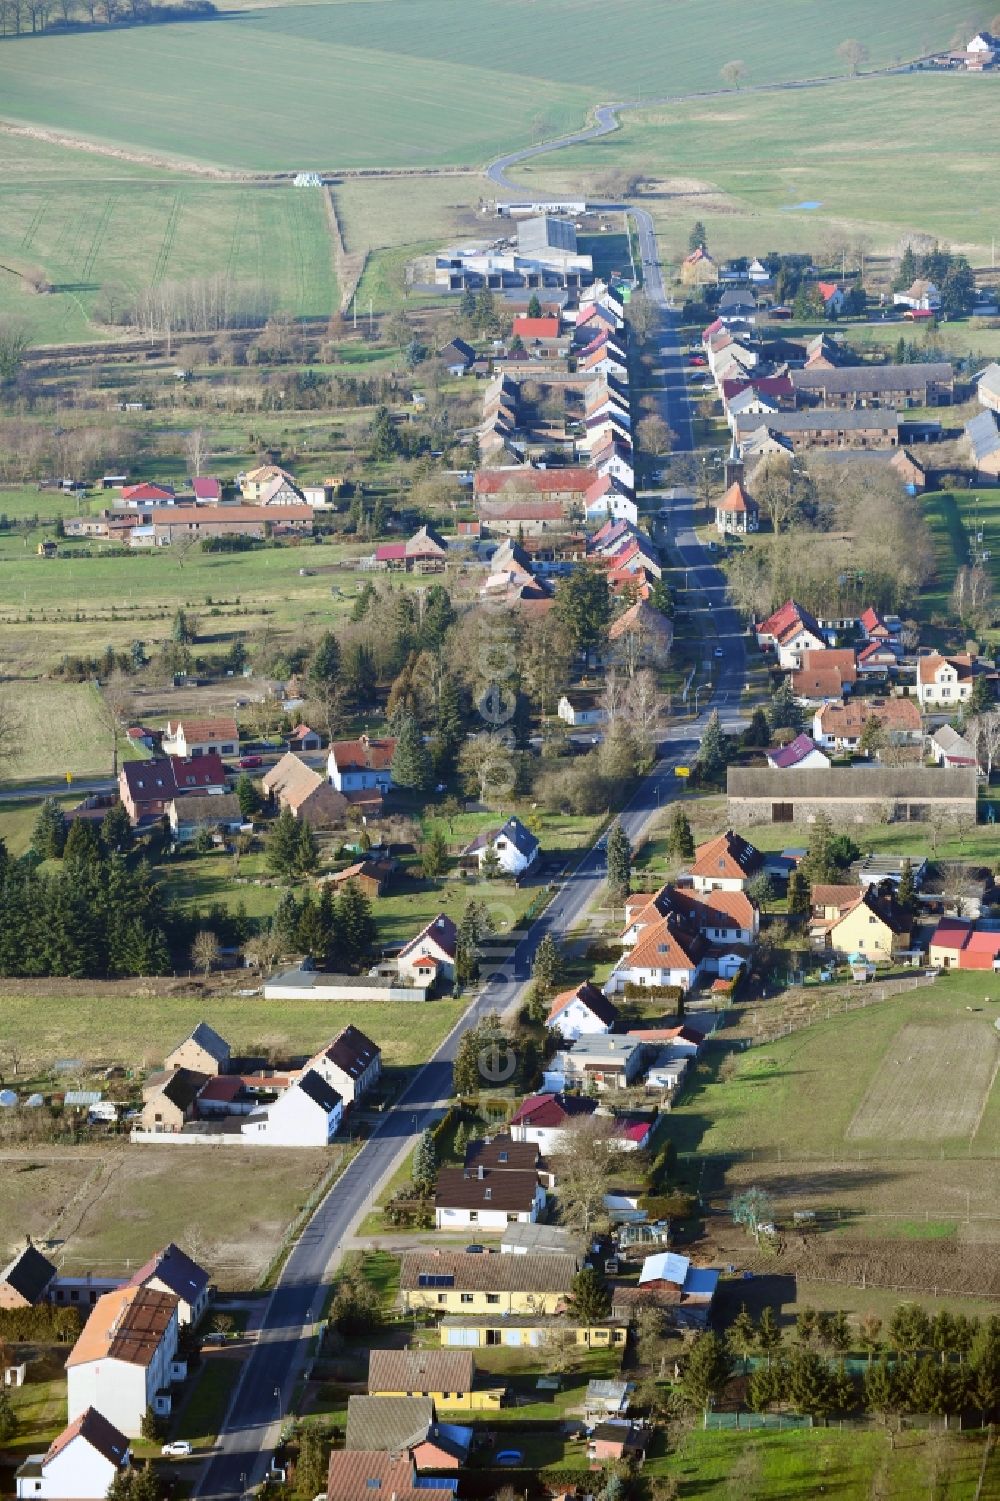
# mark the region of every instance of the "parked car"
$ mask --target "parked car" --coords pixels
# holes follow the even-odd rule
[[[695,354],[690,356],[689,363],[694,366],[702,367],[707,365],[707,360],[705,356],[701,354]]]
[[[263,759],[261,755],[257,754],[249,754],[239,758],[238,764],[241,769],[251,769],[258,768],[263,765]]]
[[[182,1440],[176,1440],[163,1445],[161,1451],[161,1455],[165,1457],[183,1457],[190,1456],[193,1451],[191,1442]]]

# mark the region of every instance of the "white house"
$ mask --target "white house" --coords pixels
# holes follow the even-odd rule
[[[603,724],[607,717],[606,710],[588,694],[575,692],[571,694],[563,694],[557,706],[557,714],[559,718],[572,727],[591,726]]]
[[[571,1041],[585,1034],[605,1034],[610,1032],[619,1018],[617,1009],[596,985],[585,981],[575,988],[561,993],[554,998],[546,1023],[549,1028],[558,1032],[564,1039]]]
[[[379,1047],[352,1025],[347,1025],[330,1044],[315,1055],[305,1067],[320,1074],[342,1099],[346,1106],[357,1102],[374,1086],[381,1074],[381,1053]]]
[[[439,979],[449,982],[454,980],[457,931],[454,921],[444,914],[438,914],[423,930],[400,951],[397,960],[397,965],[400,976],[413,981],[423,980],[433,982]]]
[[[972,659],[965,655],[946,658],[936,653],[919,656],[917,663],[917,697],[921,706],[938,705],[945,707],[952,707],[971,698],[974,677]]]
[[[957,731],[951,725],[946,723],[937,728],[929,737],[928,743],[929,749],[937,765],[947,767],[955,767],[970,766],[978,769],[979,759],[975,745]]]
[[[585,517],[588,522],[598,521],[609,518],[627,521],[634,526],[638,524],[638,508],[636,503],[630,496],[614,488],[609,488],[588,502],[585,509]]]
[[[178,1357],[178,1300],[174,1296],[144,1287],[127,1286],[100,1297],[67,1360],[67,1415],[71,1424],[92,1406],[127,1437],[139,1437],[144,1414],[150,1407],[157,1416],[168,1416],[171,1409],[170,1386],[186,1378],[186,1363]]]
[[[611,995],[622,992],[630,984],[646,987],[676,986],[685,992],[695,984],[701,969],[701,956],[694,938],[674,931],[671,917],[664,917],[645,928],[634,947],[622,956],[605,985],[606,992]]]
[[[816,769],[828,769],[831,764],[830,757],[816,745],[811,736],[802,732],[787,745],[767,750],[765,754],[769,766],[776,769],[788,770],[793,768]]]
[[[907,290],[893,293],[893,305],[904,307],[911,311],[928,312],[937,312],[941,305],[940,293],[935,284],[925,279],[917,278]]]
[[[815,617],[791,598],[757,627],[755,632],[759,646],[764,649],[773,647],[777,653],[779,665],[788,670],[796,670],[802,666],[802,653],[807,650],[821,650],[827,648],[828,643]]]
[[[241,1132],[253,1144],[293,1147],[327,1147],[340,1125],[344,1103],[334,1088],[314,1069],[309,1068],[264,1111],[252,1114],[242,1123]]]
[[[183,758],[204,756],[213,753],[223,756],[237,754],[239,749],[239,735],[236,720],[230,716],[221,718],[168,721],[162,737],[162,747],[164,754]]]
[[[210,1297],[210,1283],[209,1274],[172,1242],[136,1271],[129,1282],[130,1286],[145,1287],[155,1292],[166,1293],[178,1301],[178,1325],[197,1325],[207,1309]]]
[[[555,1087],[560,1090],[573,1086],[584,1087],[592,1085],[597,1091],[632,1085],[641,1074],[646,1045],[638,1039],[621,1036],[583,1034],[568,1047],[556,1052],[542,1078],[547,1088]]]
[[[332,743],[329,749],[327,766],[330,782],[340,792],[376,790],[384,794],[390,790],[393,784],[391,764],[395,752],[396,740],[391,737],[374,739],[363,733],[358,739]]]
[[[481,1230],[502,1230],[512,1223],[534,1223],[546,1202],[546,1192],[534,1170],[493,1168],[480,1164],[469,1168],[444,1168],[439,1171],[435,1195],[435,1224],[437,1229],[474,1228]]]
[[[518,877],[536,862],[539,854],[539,841],[516,816],[511,816],[499,830],[484,831],[462,852],[468,855],[475,854],[481,867],[488,848],[494,849],[499,863],[499,869],[505,874]]]
[[[573,1123],[581,1117],[593,1114],[597,1107],[595,1099],[582,1095],[566,1095],[550,1092],[527,1097],[511,1118],[510,1133],[513,1141],[536,1143],[544,1157],[558,1151],[573,1128]]]
[[[115,1478],[130,1465],[128,1438],[93,1407],[88,1407],[62,1431],[44,1454],[30,1455],[16,1472],[16,1495],[19,1501],[104,1501]]]

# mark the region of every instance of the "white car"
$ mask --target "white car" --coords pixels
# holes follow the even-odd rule
[[[177,1440],[168,1443],[162,1446],[161,1453],[162,1457],[184,1457],[189,1456],[193,1453],[192,1445],[189,1441]]]

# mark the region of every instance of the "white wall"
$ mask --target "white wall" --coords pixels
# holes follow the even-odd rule
[[[18,1497],[40,1498],[44,1501],[104,1501],[117,1468],[80,1436],[74,1439],[46,1466],[40,1483],[30,1480],[18,1481]]]
[[[573,1000],[554,1020],[548,1024],[551,1030],[559,1032],[563,1038],[572,1041],[584,1034],[606,1035],[611,1029],[578,1000]]]
[[[147,1394],[147,1368],[110,1358],[103,1358],[68,1368],[67,1419],[71,1423],[89,1407],[94,1407],[128,1437],[140,1437],[142,1419],[153,1393],[162,1386],[169,1386],[169,1382],[150,1381]]]

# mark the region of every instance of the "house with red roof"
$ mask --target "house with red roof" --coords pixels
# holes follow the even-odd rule
[[[816,289],[823,304],[824,313],[827,317],[839,315],[843,308],[845,301],[845,292],[836,282],[820,281],[816,285]]]
[[[121,506],[131,509],[141,509],[151,505],[164,506],[173,504],[176,499],[175,491],[170,487],[145,482],[136,484],[123,486],[120,499]]]
[[[29,1455],[16,1472],[16,1495],[19,1501],[103,1501],[116,1478],[129,1468],[131,1457],[128,1438],[94,1407],[90,1405],[54,1439],[45,1453]]]
[[[164,815],[176,797],[193,794],[205,796],[226,794],[229,786],[227,770],[217,754],[207,754],[197,757],[166,756],[143,760],[125,762],[120,769],[118,786],[120,799],[128,814],[133,827]]]
[[[525,1099],[510,1120],[510,1134],[513,1141],[537,1143],[543,1156],[559,1151],[575,1121],[593,1114],[598,1103],[591,1097],[550,1092],[533,1095]]]
[[[222,483],[216,476],[196,476],[190,481],[196,504],[219,505],[222,501]]]
[[[867,642],[858,652],[856,662],[856,669],[859,676],[868,680],[879,678],[884,678],[898,667],[899,661],[895,645],[875,639]]]
[[[931,965],[946,969],[974,970],[1000,974],[1000,929],[955,916],[946,916],[941,919],[929,942],[929,961]]]
[[[748,841],[730,829],[718,836],[698,846],[688,873],[695,890],[699,892],[722,891],[745,891],[749,883],[762,869],[763,859],[759,851]]]
[[[598,987],[590,982],[585,982],[574,988],[560,993],[553,1000],[546,1022],[547,1027],[558,1032],[565,1039],[571,1041],[584,1034],[604,1034],[612,1031],[620,1018],[617,1009]]]
[[[825,649],[828,643],[815,617],[793,599],[789,599],[754,629],[761,650],[775,649],[780,666],[790,670],[802,666],[802,652],[811,649]]]
[[[376,738],[363,734],[355,740],[335,742],[329,748],[327,766],[330,781],[336,790],[348,794],[364,791],[374,791],[384,795],[390,790],[393,784],[391,765],[396,746],[395,737]]]

